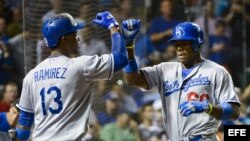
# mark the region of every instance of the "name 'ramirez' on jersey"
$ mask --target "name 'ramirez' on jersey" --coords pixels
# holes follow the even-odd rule
[[[65,79],[65,73],[67,70],[67,68],[64,68],[59,67],[55,68],[51,68],[38,70],[39,71],[34,72],[34,78],[35,82],[42,80],[55,79]]]

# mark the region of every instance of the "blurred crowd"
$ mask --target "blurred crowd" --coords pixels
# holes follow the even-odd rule
[[[236,122],[224,121],[218,129],[218,136],[222,139],[223,128],[223,124],[250,124],[250,85],[243,87],[241,82],[243,70],[242,55],[244,43],[249,49],[249,45],[250,34],[243,36],[243,32],[250,33],[250,6],[250,0],[153,0],[135,2],[131,0],[95,0],[95,2],[89,0],[83,1],[80,6],[79,14],[74,17],[80,21],[84,21],[88,23],[98,11],[95,11],[96,2],[104,11],[107,7],[119,22],[129,18],[139,18],[142,22],[141,32],[137,38],[135,51],[136,59],[140,67],[151,66],[160,62],[165,62],[178,61],[176,57],[175,47],[167,44],[167,40],[172,36],[173,28],[179,23],[187,20],[192,21],[200,25],[203,29],[205,33],[206,42],[202,53],[204,57],[224,66],[231,73],[235,85],[235,89],[242,103],[241,108],[241,116]],[[82,140],[87,141],[163,141],[167,140],[162,119],[162,107],[159,94],[153,91],[144,91],[127,85],[123,80],[122,72],[117,72],[111,81],[98,81],[92,97],[92,108],[88,133]],[[22,80],[25,74],[24,51],[23,43],[25,38],[29,38],[30,31],[24,31],[22,23],[22,7],[21,3],[14,0],[0,0],[0,108],[0,112],[9,112],[12,103],[20,97],[20,93],[22,86]],[[72,54],[72,57],[83,55],[100,55],[110,52],[110,42],[105,36],[109,34],[99,35],[99,29],[94,26],[89,25],[82,30],[79,34],[80,38],[79,51]],[[63,11],[63,0],[49,0],[51,9],[45,13],[40,19],[42,24],[47,19]],[[36,43],[37,63],[41,62],[44,58],[48,57],[48,51],[41,37]],[[249,56],[245,59],[249,60]]]

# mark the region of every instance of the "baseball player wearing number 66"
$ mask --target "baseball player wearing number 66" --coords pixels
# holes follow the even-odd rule
[[[34,121],[34,128],[32,134],[32,139],[36,141],[72,141],[81,140],[82,136],[86,133],[86,129],[89,117],[91,105],[91,93],[96,80],[109,79],[112,77],[113,72],[120,70],[127,65],[128,61],[125,44],[120,34],[117,30],[118,23],[115,19],[108,11],[97,14],[96,19],[93,20],[94,23],[110,30],[112,41],[112,53],[103,55],[99,57],[97,55],[93,56],[84,56],[73,58],[69,58],[70,54],[76,52],[78,48],[78,40],[77,31],[84,27],[84,23],[76,23],[71,15],[63,13],[47,20],[43,25],[42,32],[45,42],[51,51],[51,55],[32,70],[25,76],[23,83],[23,87],[20,100],[19,107],[21,109],[17,127],[16,128],[18,140],[25,140],[29,139],[31,127]]]
[[[221,66],[209,60],[202,58],[201,53],[202,45],[204,41],[204,35],[202,29],[196,24],[189,22],[184,22],[177,25],[174,29],[173,36],[168,43],[175,45],[179,62],[164,62],[154,66],[139,69],[134,56],[134,41],[136,36],[140,29],[140,21],[133,19],[129,20],[123,21],[122,25],[122,34],[126,40],[126,44],[128,53],[129,61],[128,65],[123,69],[125,78],[128,84],[146,89],[154,89],[160,93],[163,106],[164,117],[164,121],[168,138],[171,141],[217,141],[216,132],[221,120],[234,120],[238,118],[240,102],[234,90],[234,86],[230,74]]]

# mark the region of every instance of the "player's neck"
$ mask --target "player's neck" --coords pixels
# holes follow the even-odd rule
[[[52,57],[64,55],[67,56],[65,53],[62,53],[64,52],[59,49],[54,49],[52,50],[51,51],[50,57],[51,56]]]
[[[187,69],[194,67],[198,65],[202,62],[204,61],[204,58],[203,60],[201,56],[197,56],[197,57],[193,59],[194,60],[188,63],[182,65]]]

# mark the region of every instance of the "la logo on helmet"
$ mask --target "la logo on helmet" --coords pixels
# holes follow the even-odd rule
[[[177,26],[179,27],[176,27],[176,32],[175,33],[178,38],[179,38],[184,35],[184,31],[181,27]]]

